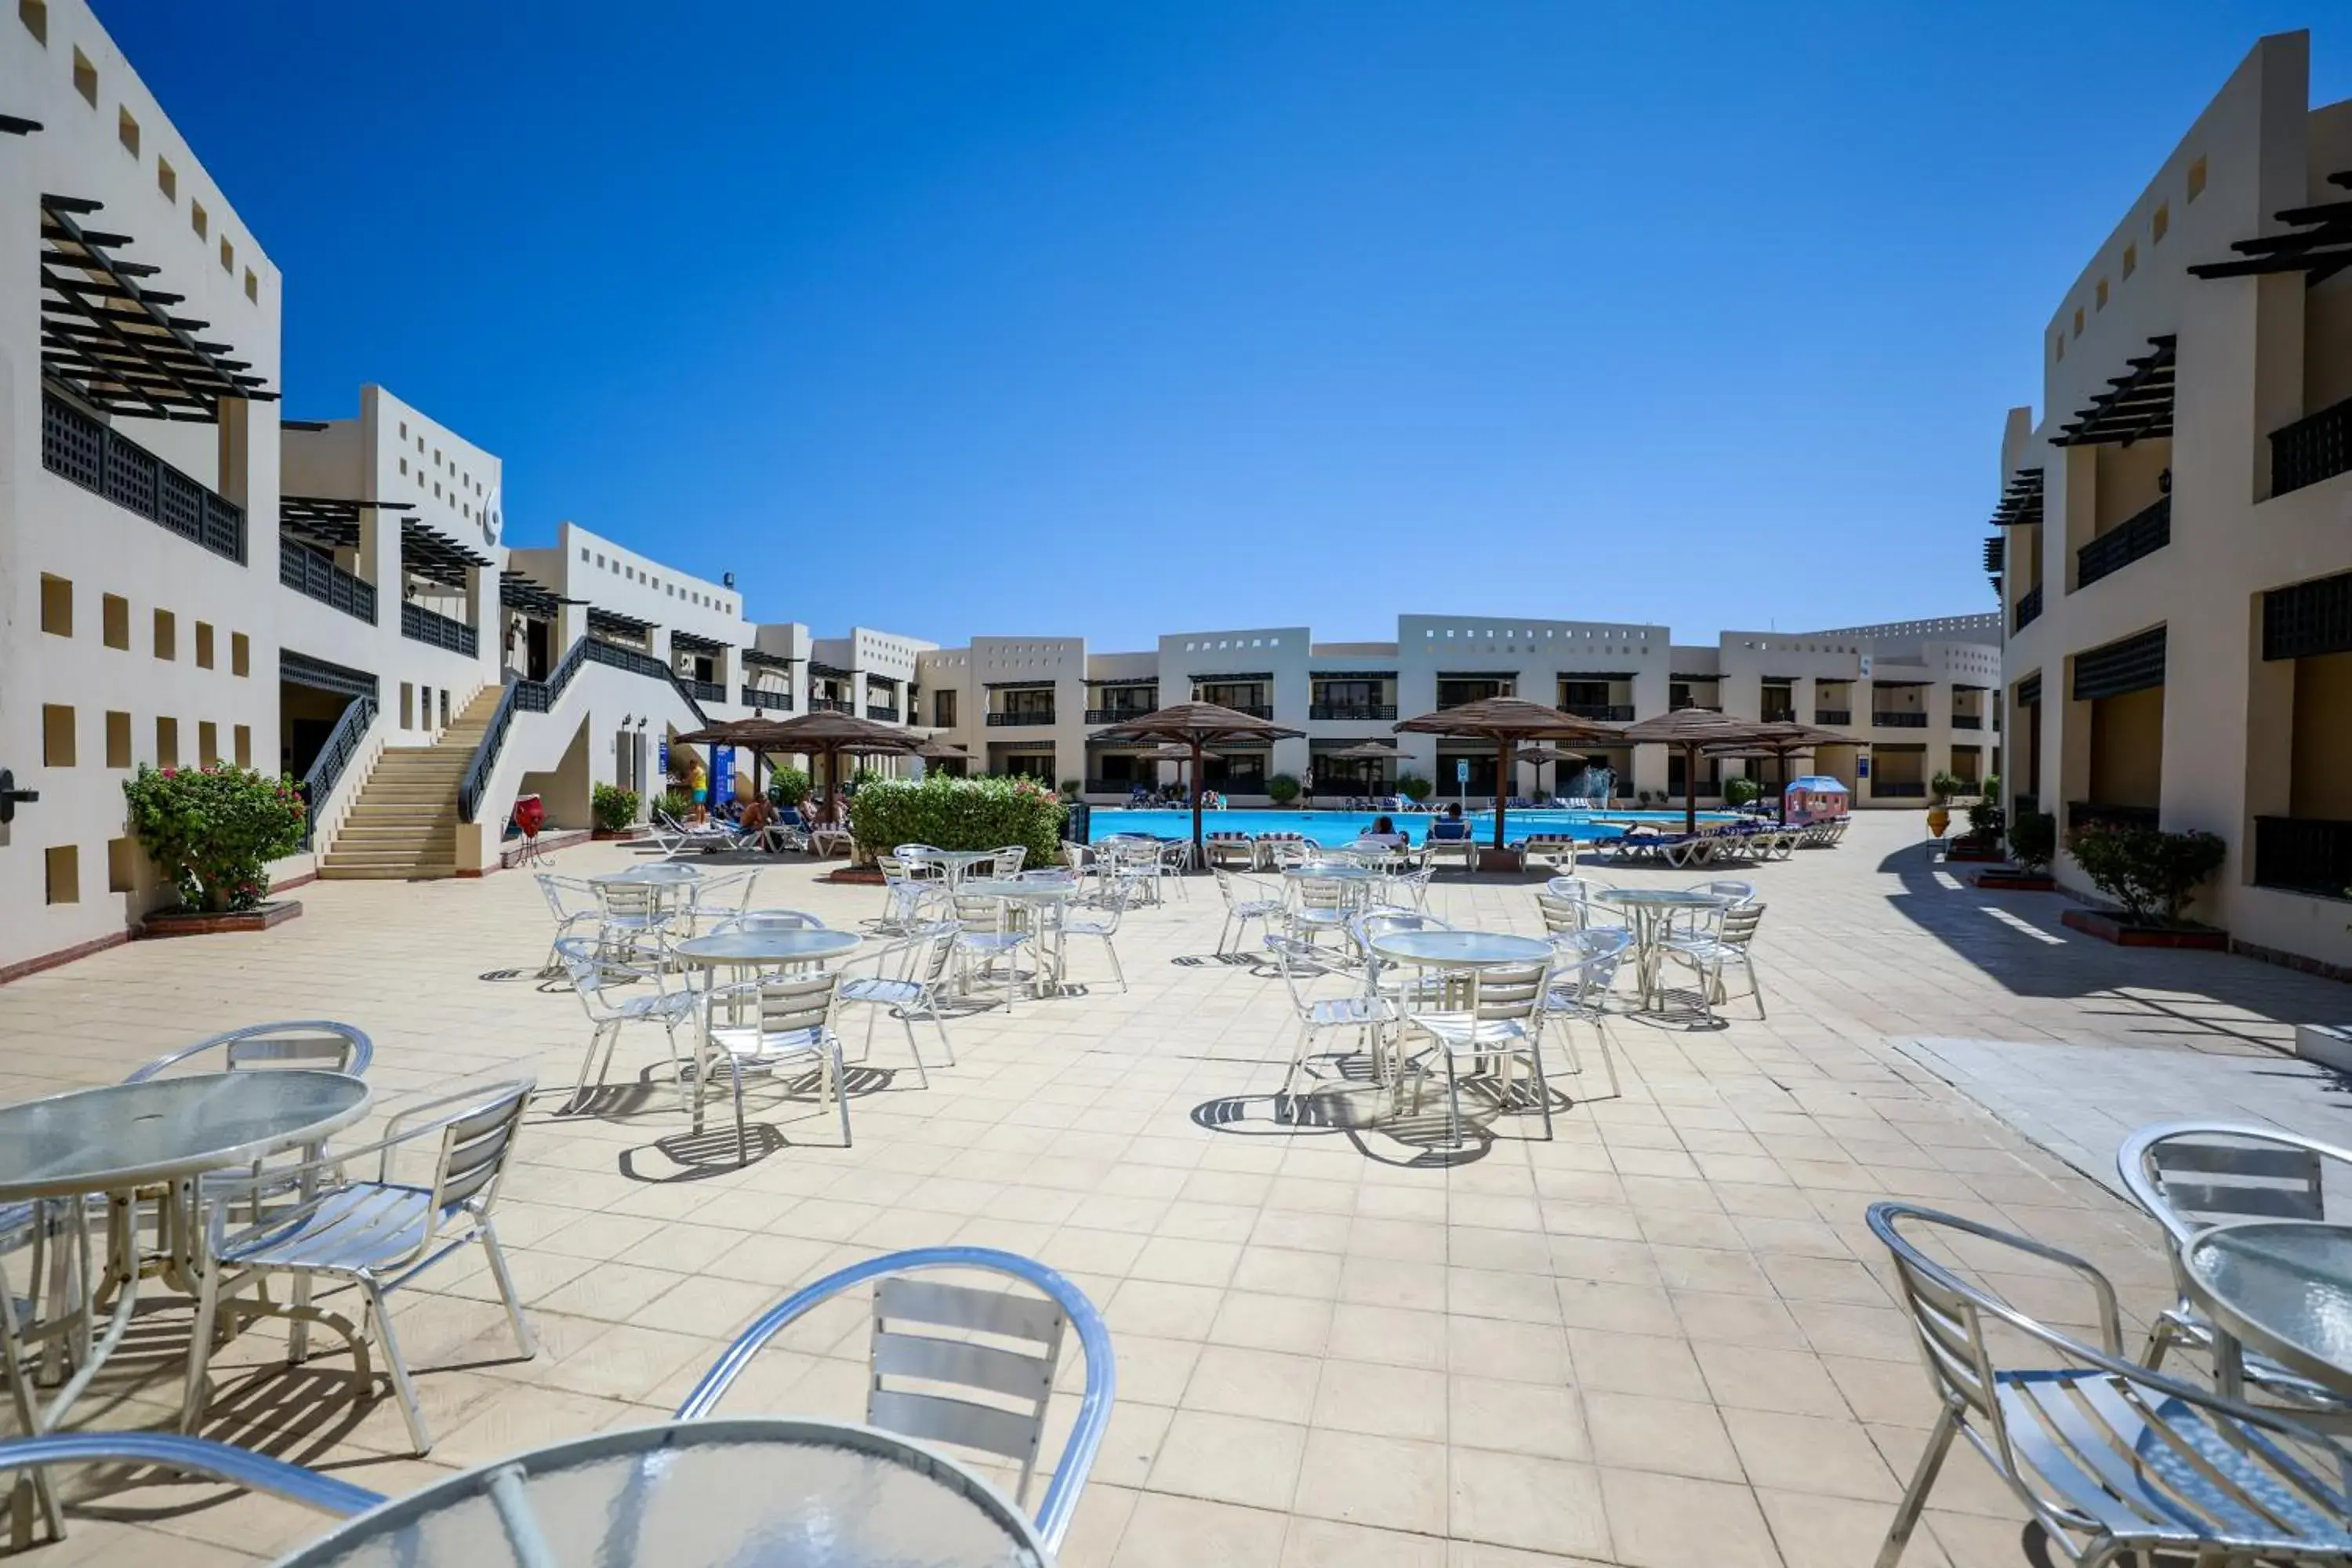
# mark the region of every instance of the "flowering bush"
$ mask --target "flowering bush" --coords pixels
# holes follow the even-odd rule
[[[592,790],[592,813],[597,828],[609,833],[617,833],[628,828],[638,821],[641,801],[637,792],[607,784],[596,784]]]
[[[1043,866],[1059,863],[1059,838],[1066,814],[1065,805],[1048,786],[1029,779],[960,778],[930,773],[919,782],[877,778],[858,790],[850,801],[849,826],[861,855],[887,854],[901,843],[922,843],[944,849],[992,849],[1018,844],[1028,847],[1027,865]]]
[[[268,892],[268,861],[294,853],[300,847],[307,808],[292,778],[268,778],[251,770],[215,764],[197,769],[142,767],[123,786],[131,832],[189,909],[213,912],[250,910],[259,905]]]

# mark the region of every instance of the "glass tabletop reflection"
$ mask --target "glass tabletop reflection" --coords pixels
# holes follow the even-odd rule
[[[2257,1221],[2222,1225],[2191,1238],[2182,1251],[2184,1268],[2193,1289],[2224,1326],[2305,1374],[2340,1385],[2352,1384],[2352,1226],[2297,1221]]]
[[[249,1068],[239,1071],[179,1075],[82,1089],[0,1108],[0,1201],[118,1192],[241,1164],[274,1151],[320,1140],[364,1114],[372,1095],[363,1080],[339,1073],[310,1069]]]
[[[710,1418],[614,1432],[557,1444],[434,1483],[349,1522],[281,1561],[280,1568],[384,1564],[386,1568],[486,1568],[530,1563],[648,1568],[829,1564],[855,1568],[1039,1568],[1050,1561],[1028,1521],[1000,1495],[948,1458],[873,1428],[797,1420]]]
[[[1373,936],[1369,944],[1374,953],[1394,962],[1441,967],[1474,967],[1548,962],[1556,952],[1546,942],[1507,933],[1470,931],[1399,931]]]
[[[1017,900],[1062,900],[1076,899],[1082,890],[1076,879],[1025,879],[992,878],[965,880],[958,889],[963,896]]]
[[[671,862],[632,867],[623,870],[590,876],[585,879],[593,886],[614,884],[676,884],[698,880],[703,876],[699,868]]]
[[[1595,891],[1591,896],[1594,900],[1626,907],[1701,908],[1713,906],[1726,901],[1718,896],[1690,889],[1607,889]]]
[[[1361,882],[1376,879],[1380,874],[1374,869],[1357,862],[1320,861],[1287,868],[1284,872],[1285,877],[1292,879]]]

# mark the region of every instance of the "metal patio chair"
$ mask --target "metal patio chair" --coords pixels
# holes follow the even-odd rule
[[[840,1003],[869,1007],[867,1028],[858,1061],[871,1054],[874,1031],[880,1015],[887,1011],[903,1023],[919,1084],[927,1089],[929,1082],[914,1026],[918,1020],[928,1020],[939,1033],[946,1067],[956,1063],[940,1005],[959,928],[954,921],[940,921],[917,928],[886,945],[868,961],[876,966],[871,975],[844,975],[840,989]]]
[[[1284,1095],[1291,1096],[1290,1114],[1297,1115],[1300,1100],[1292,1088],[1321,1035],[1331,1030],[1352,1030],[1371,1057],[1376,1073],[1381,1072],[1381,1030],[1400,1016],[1396,1004],[1366,989],[1356,973],[1338,955],[1302,940],[1270,931],[1264,936],[1265,948],[1273,954],[1291,1001],[1298,1032],[1288,1068],[1274,1099],[1278,1114]],[[1318,997],[1309,992],[1315,982],[1332,975],[1347,979],[1350,988],[1346,994]]]
[[[1066,910],[1061,915],[1057,934],[1058,951],[1066,963],[1068,940],[1075,937],[1102,940],[1115,978],[1123,994],[1129,989],[1113,941],[1133,891],[1128,883],[1115,882],[1102,891],[1090,910]]]
[[[559,968],[561,961],[552,945],[552,940],[571,935],[581,926],[593,928],[603,920],[604,910],[593,887],[583,879],[540,872],[534,876],[556,924],[549,954],[541,968],[543,973]]]
[[[1622,926],[1593,926],[1579,931],[1551,934],[1550,942],[1562,957],[1547,980],[1546,1018],[1559,1020],[1570,1074],[1581,1074],[1582,1067],[1570,1026],[1579,1022],[1591,1025],[1613,1099],[1622,1092],[1607,1031],[1608,1003],[1616,973],[1632,951],[1632,932]]]
[[[960,988],[968,994],[971,990],[973,960],[977,959],[982,980],[1002,962],[1005,1004],[1010,1014],[1020,977],[1014,959],[1024,949],[1035,952],[1034,928],[1009,899],[958,892],[951,896],[951,909],[959,931],[954,946],[960,974]]]
[[[674,1081],[677,1084],[682,1108],[690,1110],[684,1060],[678,1050],[677,1028],[692,1016],[693,996],[689,990],[667,990],[660,963],[633,962],[599,953],[597,945],[582,937],[558,939],[556,950],[593,1027],[572,1094],[562,1110],[575,1111],[586,1101],[592,1070],[598,1088],[603,1086],[620,1032],[630,1023],[658,1023],[666,1031]],[[649,992],[614,996],[614,985],[648,981],[655,988]]]
[[[1876,1568],[1895,1568],[1955,1436],[1965,1437],[2013,1493],[2068,1562],[2092,1568],[2171,1553],[2200,1564],[2342,1563],[2352,1560],[2352,1500],[2322,1472],[2345,1473],[2352,1449],[2277,1414],[2239,1403],[2124,1359],[2114,1288],[2094,1265],[2067,1252],[1989,1226],[1914,1205],[1881,1201],[1868,1209],[1868,1226],[1894,1256],[1899,1287],[1941,1408],[1876,1559]],[[2037,1321],[1924,1253],[1906,1227],[1954,1232],[1976,1257],[2000,1247],[2074,1271],[2089,1289],[2101,1338],[2094,1348]],[[2049,1347],[2060,1364],[2026,1370],[2001,1367],[1985,1333],[1989,1324]]]
[[[1735,963],[1743,969],[1761,1021],[1767,1015],[1752,958],[1752,942],[1767,906],[1759,902],[1721,908],[1716,921],[1686,934],[1669,936],[1657,949],[1660,958],[1690,967],[1698,982],[1703,1013],[1711,1024],[1715,1019],[1715,1006],[1729,999],[1723,981],[1726,971]]]
[[[1426,1036],[1431,1043],[1426,1054],[1443,1057],[1447,1079],[1450,1146],[1463,1147],[1457,1058],[1499,1058],[1504,1065],[1503,1097],[1507,1100],[1512,1079],[1511,1062],[1521,1054],[1528,1058],[1547,1140],[1553,1136],[1552,1112],[1541,1049],[1549,964],[1538,963],[1439,973],[1411,994],[1403,1010],[1398,1050],[1401,1074],[1408,1064],[1408,1047],[1415,1036]],[[1418,1066],[1414,1086],[1416,1110],[1427,1067]]]
[[[773,1337],[813,1308],[871,1280],[874,1284],[866,1423],[908,1437],[993,1454],[1021,1466],[1015,1499],[1024,1505],[1034,1476],[1066,1328],[1076,1327],[1083,1354],[1086,1379],[1075,1421],[1034,1521],[1048,1551],[1060,1547],[1108,1428],[1116,1386],[1115,1357],[1108,1327],[1088,1297],[1063,1275],[1028,1258],[985,1247],[939,1247],[889,1254],[850,1266],[804,1287],[765,1313],[731,1343],[675,1412],[679,1419],[707,1418],[752,1357]],[[1043,1297],[916,1278],[940,1269],[985,1272],[1029,1285]]]
[[[535,1081],[520,1079],[443,1095],[405,1107],[394,1115],[379,1141],[314,1163],[337,1184],[287,1212],[271,1215],[239,1233],[228,1232],[226,1205],[212,1209],[207,1257],[194,1321],[184,1426],[193,1431],[209,1400],[206,1373],[218,1318],[281,1315],[331,1323],[350,1337],[362,1376],[368,1376],[366,1342],[378,1342],[416,1454],[427,1453],[432,1441],[390,1321],[385,1297],[469,1241],[479,1240],[522,1356],[532,1357],[537,1349],[495,1234],[490,1215]],[[306,1305],[279,1306],[236,1294],[247,1282],[262,1284],[278,1273],[360,1289],[362,1320],[352,1325]],[[395,1154],[430,1140],[436,1149],[430,1178],[422,1184],[396,1180]],[[372,1152],[379,1158],[373,1181],[342,1181],[348,1163]]]
[[[1268,884],[1218,866],[1213,871],[1226,910],[1214,952],[1221,955],[1237,949],[1246,938],[1248,924],[1255,920],[1267,928],[1285,908],[1284,900]]]
[[[838,973],[772,974],[712,989],[704,999],[704,1021],[693,1102],[694,1131],[702,1131],[704,1098],[699,1086],[709,1083],[722,1061],[730,1081],[740,1163],[750,1162],[742,1084],[745,1074],[793,1065],[815,1068],[821,1094],[830,1094],[837,1109],[845,1148],[851,1144],[843,1047],[833,1026],[842,978]]]
[[[2117,1151],[2117,1173],[2134,1201],[2166,1229],[2175,1254],[2207,1226],[2243,1219],[2328,1220],[2326,1173],[2334,1164],[2341,1191],[2352,1190],[2352,1152],[2274,1126],[2246,1123],[2179,1121],[2141,1128],[2128,1136]],[[2240,1351],[2239,1363],[2244,1382],[2283,1400],[2343,1419],[2352,1409],[2345,1397],[2254,1352]],[[2216,1347],[2213,1328],[2185,1295],[2158,1315],[2140,1359],[2157,1368],[2176,1342],[2210,1353]],[[2345,1205],[2339,1202],[2335,1217],[2341,1221]]]

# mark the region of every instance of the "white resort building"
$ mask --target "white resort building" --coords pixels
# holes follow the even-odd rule
[[[2053,813],[2063,834],[2100,818],[2216,833],[2229,855],[2191,910],[2248,950],[2352,973],[2346,897],[2352,889],[2352,101],[2310,105],[2308,35],[2266,37],[2238,67],[2059,298],[2042,341],[2042,410],[2011,410],[2000,450],[2002,489],[1987,563],[2001,579],[2006,624],[2002,672],[2019,755],[2005,778],[2014,809]],[[2062,852],[2057,875],[2070,889],[2089,889],[2081,869]]]
[[[1306,627],[1173,632],[1143,651],[1093,653],[1076,637],[985,637],[960,648],[866,627],[819,638],[803,623],[753,620],[731,580],[701,580],[568,521],[545,546],[509,543],[500,459],[379,386],[362,387],[351,418],[295,422],[279,409],[280,275],[82,0],[26,0],[0,47],[0,195],[22,266],[0,271],[6,416],[0,423],[0,979],[121,941],[167,897],[128,833],[121,785],[137,767],[234,762],[299,779],[312,806],[310,844],[273,868],[274,879],[465,876],[495,869],[517,795],[541,794],[553,825],[584,828],[595,784],[658,790],[668,739],[718,719],[831,710],[935,731],[971,752],[972,769],[1077,781],[1099,803],[1174,777],[1091,732],[1160,703],[1202,699],[1265,714],[1307,737],[1221,757],[1206,781],[1245,805],[1279,773],[1366,791],[1408,770],[1454,788],[1454,752],[1426,737],[1401,737],[1394,766],[1318,762],[1318,753],[1391,732],[1396,719],[1502,691],[1617,721],[1691,704],[1850,729],[1859,744],[1825,752],[1813,765],[1853,779],[1858,805],[1916,803],[1945,769],[1969,779],[1999,770],[1997,619],[1988,616],[1802,633],[1728,632],[1711,643],[1676,645],[1665,626],[1408,614],[1391,641],[1316,644]],[[1622,796],[1680,797],[1680,763],[1653,747],[1592,754]],[[1469,794],[1496,794],[1491,755],[1465,748]],[[1559,788],[1526,769],[1510,791]]]

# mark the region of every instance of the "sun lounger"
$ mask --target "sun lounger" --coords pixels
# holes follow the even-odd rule
[[[1561,873],[1573,872],[1580,846],[1573,835],[1559,833],[1537,833],[1519,841],[1519,847],[1529,861],[1544,861]]]
[[[1209,868],[1213,869],[1222,866],[1237,865],[1245,869],[1255,866],[1257,853],[1254,840],[1248,833],[1235,830],[1215,830],[1204,832],[1203,848]]]

